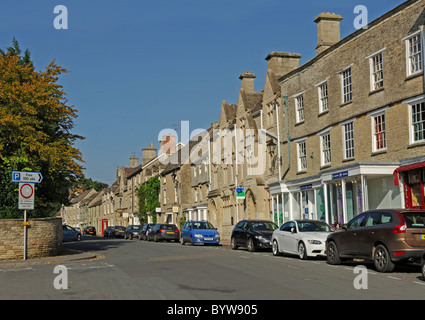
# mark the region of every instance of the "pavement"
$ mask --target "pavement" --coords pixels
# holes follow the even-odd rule
[[[9,268],[30,266],[34,265],[53,264],[58,264],[75,261],[95,259],[98,258],[98,254],[91,252],[85,252],[66,248],[62,248],[62,255],[50,257],[40,258],[39,259],[15,260],[0,261],[0,269]]]

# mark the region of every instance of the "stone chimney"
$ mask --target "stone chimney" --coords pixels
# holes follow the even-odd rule
[[[156,148],[153,147],[153,143],[152,143],[147,147],[149,148],[143,148],[142,151],[142,164],[143,166],[150,162],[151,161],[156,158],[157,151]]]
[[[318,43],[316,47],[316,53],[317,55],[324,51],[333,45],[340,41],[340,22],[343,18],[341,16],[334,13],[328,13],[322,13],[315,18],[314,22],[318,23],[317,24],[318,38]]]
[[[256,77],[256,75],[252,73],[248,72],[244,72],[239,78],[241,81],[241,88],[248,92],[254,92],[255,90],[254,82]]]
[[[301,55],[296,53],[274,52],[270,52],[265,59],[268,63],[268,70],[272,71],[276,75],[282,76],[286,74],[299,67],[299,62]]]
[[[176,136],[168,135],[164,135],[166,136],[163,136],[161,141],[160,142],[160,154],[165,153],[169,155],[175,152],[176,150]]]
[[[138,166],[138,160],[140,160],[136,157],[132,156],[130,158],[129,168],[134,168]]]

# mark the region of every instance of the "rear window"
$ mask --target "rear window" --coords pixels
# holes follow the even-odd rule
[[[174,225],[163,225],[162,224],[161,229],[170,230],[176,230],[176,226]]]
[[[402,214],[406,222],[408,228],[425,228],[425,212],[406,212]]]

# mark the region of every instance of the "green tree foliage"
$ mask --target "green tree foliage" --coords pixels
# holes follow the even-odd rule
[[[82,177],[76,184],[76,186],[81,188],[84,190],[89,190],[93,188],[94,189],[99,192],[100,191],[108,187],[108,184],[94,180],[90,179],[92,178],[88,178]]]
[[[159,198],[160,186],[160,182],[157,177],[152,177],[144,184],[140,186],[138,190],[139,212],[139,219],[141,224],[148,223],[148,215],[151,215],[153,224],[157,222],[156,215],[156,208],[160,206]]]
[[[0,202],[0,218],[11,217],[22,218],[22,213],[17,208],[18,197],[16,192],[17,184],[11,182],[11,170],[41,172],[43,176],[43,182],[35,186],[35,209],[29,212],[30,217],[44,217],[54,215],[60,208],[62,204],[67,204],[69,191],[78,179],[82,179],[82,154],[74,145],[75,141],[84,138],[71,133],[77,113],[75,107],[67,105],[66,94],[61,85],[57,84],[59,76],[69,71],[52,62],[42,71],[36,71],[30,59],[30,53],[27,49],[22,57],[18,42],[14,39],[11,47],[7,48],[6,52],[0,50],[0,175],[2,180],[0,184],[0,197],[8,200]]]

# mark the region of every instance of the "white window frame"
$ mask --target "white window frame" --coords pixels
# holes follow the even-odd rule
[[[299,123],[304,122],[305,118],[305,110],[304,97],[303,93],[302,93],[295,96],[295,105],[296,119],[296,123]]]
[[[354,120],[348,120],[340,124],[342,127],[342,131],[343,151],[343,160],[347,160],[355,158],[355,147],[354,126]],[[350,136],[349,137],[348,141],[347,139],[348,134]],[[348,131],[347,130],[347,129],[352,129]]]
[[[387,132],[386,127],[387,129],[386,120],[386,113],[385,111],[389,108],[387,107],[383,108],[385,109],[380,109],[368,114],[369,115],[371,116],[371,121],[372,143],[372,151],[373,153],[387,150],[387,145],[388,141],[387,136]],[[382,131],[378,133],[376,130],[376,121],[381,118],[381,123],[380,121]],[[383,146],[380,148],[378,148],[378,137],[377,137],[380,133],[382,136],[383,142]]]
[[[332,157],[331,146],[330,135],[330,131],[328,130],[321,133],[320,134],[320,143],[321,163],[321,167],[331,165]],[[325,142],[327,142],[329,148],[325,148]]]
[[[406,47],[406,68],[407,76],[410,76],[424,72],[423,71],[423,52],[424,48],[423,37],[422,33],[420,30],[402,39],[405,43]],[[414,54],[411,54],[411,40],[416,37],[420,40],[419,48],[417,49],[421,50]],[[417,70],[412,70],[412,57],[415,56],[419,59],[418,64],[419,64]]]
[[[341,76],[342,99],[342,103],[347,103],[353,100],[353,94],[352,73],[352,68],[351,64],[350,66],[346,68],[340,72]],[[347,77],[348,73],[349,71],[349,77],[348,75]]]
[[[415,123],[413,122],[413,118],[414,114],[413,109],[416,106],[421,106],[425,113],[425,99],[420,99],[422,100],[411,101],[409,104],[409,126],[410,144],[414,144],[421,143],[425,142],[425,118],[424,114],[421,118],[421,121],[419,121]],[[415,126],[418,125],[420,129],[418,131],[422,132],[421,135],[422,135],[422,139],[415,139]]]
[[[385,48],[382,49],[372,54],[365,58],[369,59],[370,69],[370,90],[373,91],[378,90],[384,87],[385,84],[384,79],[384,57],[383,52],[387,49]],[[379,67],[376,63],[378,58],[380,58],[380,69]]]
[[[307,154],[306,143],[306,139],[304,139],[296,141],[297,145],[297,158],[298,168],[298,172],[303,172],[307,170]]]
[[[319,107],[319,113],[323,113],[328,111],[329,109],[329,96],[328,94],[329,92],[327,80],[317,85],[318,89]]]

